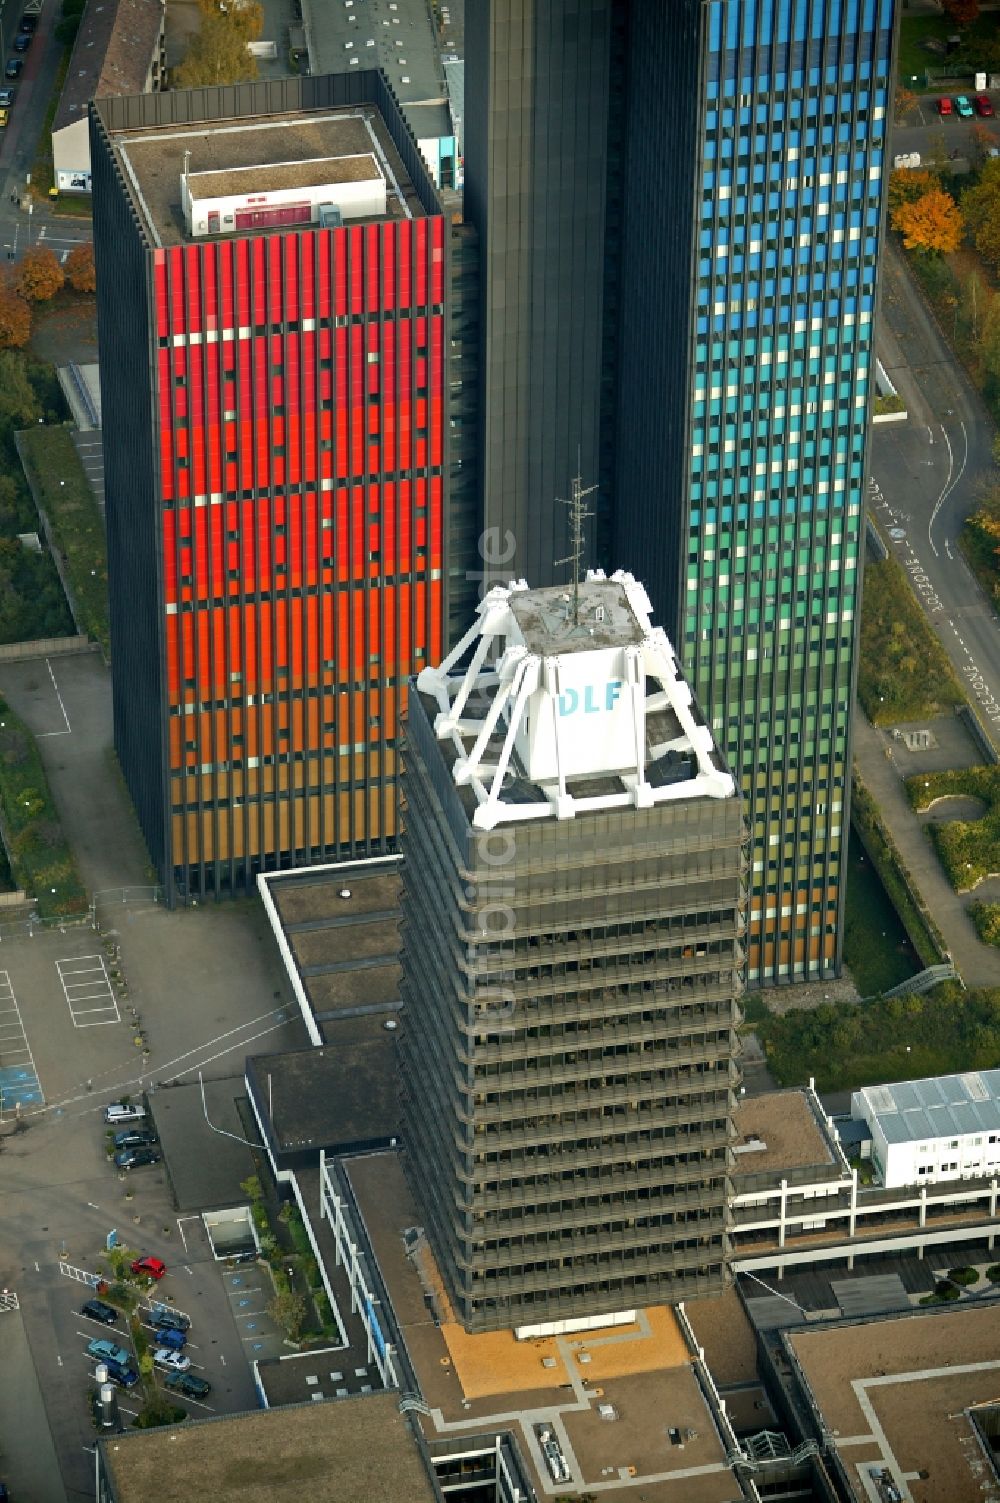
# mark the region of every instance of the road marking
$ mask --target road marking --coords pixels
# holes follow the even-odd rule
[[[64,1365],[61,1355],[57,1354],[57,1363],[60,1368]]]
[[[74,1026],[80,1028],[104,1025],[122,1022],[102,955],[89,955],[55,961],[57,970]]]
[[[951,551],[950,543],[949,539],[945,539],[944,546],[948,559],[952,561],[954,557]]]
[[[963,420],[959,419],[964,445],[964,452],[961,464],[952,479],[954,465],[952,448],[945,429],[941,429],[948,449],[949,459],[949,478],[934,507],[928,522],[928,539],[936,557],[939,554],[931,535],[933,524],[943,503],[952,493],[962,477],[967,466],[969,450],[968,434]]]
[[[23,1105],[44,1106],[45,1101],[18,1004],[7,971],[0,969],[0,1036],[3,1042],[2,1058],[3,1066],[0,1070],[0,1119],[4,1109]]]
[[[283,1005],[207,1040],[180,1055],[162,1063],[158,1072],[164,1079],[174,1074],[185,1074],[201,1068],[201,1064],[211,1062],[287,1024],[298,1016],[297,1012],[291,1012],[287,1005]],[[184,1069],[178,1072],[174,1067],[202,1050],[233,1036],[260,1022],[278,1016],[282,1021],[244,1040],[238,1040],[200,1064],[185,1065]],[[90,1110],[103,1110],[102,1106],[94,1106],[90,1092],[81,1093],[50,1104],[50,1109],[63,1109],[81,1102],[91,1102]],[[143,1083],[145,1075],[110,1083],[104,1088],[112,1094]]]
[[[939,509],[948,492],[949,487],[954,469],[954,458],[951,444],[946,431],[942,424],[941,429],[948,452],[948,477],[932,510],[927,529],[929,543],[936,557],[938,552],[931,535],[933,524]]]

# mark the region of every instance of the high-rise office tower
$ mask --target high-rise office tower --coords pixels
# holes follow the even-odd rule
[[[511,532],[511,564],[542,584],[563,579],[564,515],[550,497],[564,492],[582,444],[584,478],[599,481],[591,554],[640,570],[705,713],[743,788],[753,844],[749,977],[762,983],[831,975],[839,968],[850,784],[850,730],[863,533],[864,462],[872,375],[876,260],[883,205],[884,148],[891,96],[895,0],[467,0],[466,201],[483,245],[482,479],[488,525]]]
[[[446,544],[462,549],[461,477],[453,485],[448,390],[460,382],[465,346],[462,287],[470,260],[463,230],[446,217],[412,137],[379,72],[102,100],[92,110],[92,152],[109,553],[116,748],[148,845],[170,897],[244,889],[259,870],[384,849],[395,828],[398,718],[408,675],[439,657],[447,637]]]
[[[470,1331],[515,1327],[523,1335],[557,1321],[589,1321],[721,1289],[726,1277],[728,1171],[743,958],[746,857],[740,799],[661,628],[651,627],[648,598],[631,575],[589,575],[578,589],[495,587],[482,603],[477,621],[439,668],[423,670],[409,696],[403,760],[403,1031],[400,1044],[406,1158],[427,1233],[457,1317]]]

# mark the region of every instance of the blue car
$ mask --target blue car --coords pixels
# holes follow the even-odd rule
[[[139,1382],[139,1373],[127,1363],[121,1363],[109,1360],[106,1364],[110,1379],[125,1389],[130,1389]]]
[[[156,1345],[178,1351],[182,1350],[186,1344],[187,1338],[186,1331],[172,1326],[154,1327],[154,1340]]]

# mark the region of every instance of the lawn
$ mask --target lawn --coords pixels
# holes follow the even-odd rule
[[[927,809],[937,799],[950,796],[968,796],[981,800],[987,809],[981,818],[968,820],[957,819],[929,826],[929,833],[950,882],[958,892],[969,891],[988,876],[1000,873],[1000,766],[983,766],[917,775],[906,780],[906,790],[912,806],[919,812]]]
[[[954,69],[958,75],[979,66],[975,56],[978,43],[995,43],[996,21],[993,15],[983,16],[974,24],[959,31],[954,22],[943,16],[904,16],[901,21],[898,53],[899,79],[904,86],[918,92],[925,87],[925,75],[928,68],[938,74]],[[963,35],[963,45],[947,60],[942,53],[928,50],[924,44],[927,40],[945,42],[948,37],[957,34]],[[912,82],[916,74],[918,81]]]
[[[856,832],[852,829],[849,841],[844,926],[844,957],[861,996],[875,996],[889,990],[921,969],[920,962],[872,861],[865,852]]]
[[[34,738],[17,716],[0,699],[0,810],[10,848],[13,875],[19,887],[39,900],[37,910],[41,917],[78,913],[86,910],[87,898],[74,855],[65,838]]]
[[[856,1089],[864,1085],[1000,1067],[1000,990],[965,991],[958,982],[947,982],[922,995],[795,1011],[754,1022],[754,1029],[765,1050],[769,1067],[781,1086],[803,1085],[812,1077],[820,1091]]]
[[[877,806],[855,771],[852,793],[852,823],[869,858],[876,868],[881,884],[888,896],[921,965],[925,967],[939,963],[945,958],[943,941],[928,911],[919,905],[909,875],[890,835],[880,818]]]
[[[68,585],[82,630],[100,644],[106,658],[110,652],[106,547],[104,532],[94,494],[83,471],[67,425],[40,425],[19,433],[19,451],[28,474],[36,488],[51,527],[54,542],[63,558]]]
[[[912,591],[905,572],[895,558],[866,564],[863,591],[858,696],[869,718],[876,725],[891,725],[923,719],[965,702],[965,697],[948,659]]]

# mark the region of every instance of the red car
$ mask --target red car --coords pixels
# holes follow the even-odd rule
[[[160,1280],[166,1273],[166,1264],[159,1259],[151,1256],[142,1256],[131,1263],[131,1272],[136,1275],[145,1274],[155,1280]]]
[[[938,113],[942,116],[949,116],[953,114],[953,107],[951,97],[940,97],[937,105]]]
[[[995,112],[991,101],[988,96],[983,93],[974,97],[974,106],[979,115],[983,117],[993,117]]]

